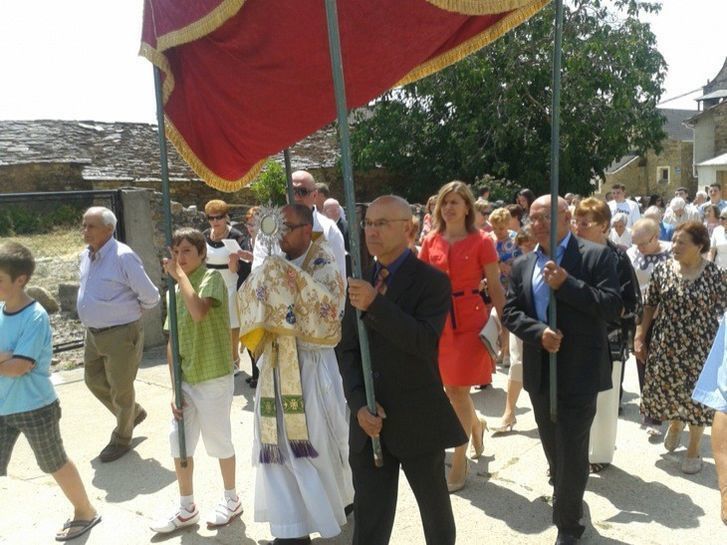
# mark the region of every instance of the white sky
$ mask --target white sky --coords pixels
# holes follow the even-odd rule
[[[151,63],[137,56],[141,32],[142,0],[0,0],[0,119],[75,119],[109,121],[155,121],[155,104]],[[700,87],[717,74],[727,56],[727,43],[724,39],[724,23],[727,19],[727,0],[664,0],[662,13],[651,19],[658,41],[658,47],[669,65],[664,100]],[[663,105],[672,108],[695,108],[694,95]]]

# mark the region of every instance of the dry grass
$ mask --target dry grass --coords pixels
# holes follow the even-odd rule
[[[52,258],[77,260],[78,255],[83,249],[85,245],[78,227],[65,227],[56,229],[50,233],[7,237],[7,239],[20,243],[28,247],[36,257],[52,256]]]

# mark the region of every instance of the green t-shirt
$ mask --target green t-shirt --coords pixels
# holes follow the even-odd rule
[[[178,285],[176,289],[176,311],[178,327],[179,351],[182,379],[189,384],[195,384],[230,374],[233,368],[230,346],[230,327],[227,288],[221,275],[217,270],[209,269],[202,265],[188,276],[192,286],[199,297],[212,299],[212,304],[206,316],[200,322],[195,322],[189,313],[183,300],[180,296]],[[165,331],[169,329],[168,316],[164,326]]]

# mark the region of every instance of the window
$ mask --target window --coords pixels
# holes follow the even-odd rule
[[[670,166],[658,166],[657,169],[657,183],[664,184],[668,184],[670,180]]]

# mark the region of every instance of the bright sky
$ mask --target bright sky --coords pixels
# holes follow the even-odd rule
[[[155,104],[151,63],[138,56],[142,11],[142,0],[71,0],[63,2],[56,0],[0,0],[0,72],[2,79],[0,90],[0,119],[76,119],[106,121],[155,121]],[[727,19],[727,0],[664,0],[662,13],[651,19],[659,48],[669,64],[664,100],[700,87],[717,74],[727,56],[724,34],[724,23]],[[695,108],[694,95],[663,105],[672,108]]]

